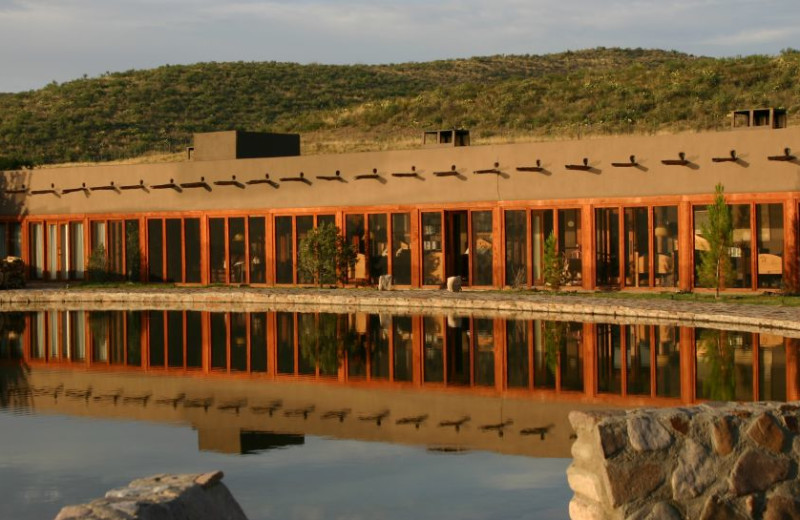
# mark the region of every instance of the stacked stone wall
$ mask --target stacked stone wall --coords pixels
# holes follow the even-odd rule
[[[65,506],[54,520],[247,520],[246,516],[227,488],[221,481],[223,475],[221,471],[202,474],[158,475],[132,481],[128,486],[108,491],[105,496],[82,505]]]
[[[569,509],[572,520],[739,519],[800,519],[800,480],[797,473],[800,460],[800,403],[791,403],[713,403],[684,408],[597,412],[572,412],[569,418],[577,436],[572,448],[573,462],[567,472],[569,484],[574,493]]]

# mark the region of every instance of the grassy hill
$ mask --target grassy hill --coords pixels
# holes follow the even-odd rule
[[[191,143],[192,132],[236,129],[302,132],[304,153],[411,146],[422,129],[457,127],[472,128],[474,142],[715,128],[728,125],[725,115],[735,108],[770,106],[787,107],[791,125],[800,112],[800,51],[786,50],[779,55],[715,59],[657,50],[597,48],[592,50],[546,55],[497,56],[407,64],[345,66],[281,63],[204,63],[116,73],[47,86],[35,91],[0,95],[0,156],[30,159],[37,163],[117,160],[151,154],[178,152]]]

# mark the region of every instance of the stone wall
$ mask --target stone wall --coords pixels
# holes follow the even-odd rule
[[[248,520],[241,508],[221,480],[223,475],[221,471],[204,474],[172,475],[158,475],[132,481],[128,486],[108,491],[103,498],[94,500],[86,504],[63,507],[54,520]]]
[[[800,457],[800,403],[710,403],[686,408],[598,412],[571,412],[569,419],[578,437],[572,447],[573,461],[567,472],[569,484],[574,493],[569,509],[572,520],[597,519],[653,520],[658,519],[785,519],[800,518],[800,481],[797,474]]]

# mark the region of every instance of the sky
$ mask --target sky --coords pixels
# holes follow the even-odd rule
[[[800,47],[800,8],[795,0],[316,0],[0,0],[0,92],[17,92],[104,73],[210,61],[272,61],[333,64],[394,63],[504,54],[542,54],[598,47],[656,48],[717,57],[779,53],[782,49]]]

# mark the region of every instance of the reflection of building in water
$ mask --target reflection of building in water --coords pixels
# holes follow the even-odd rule
[[[149,372],[176,372],[237,375],[244,374],[268,379],[313,378],[328,382],[423,387],[471,388],[477,391],[525,395],[558,395],[567,398],[636,398],[690,403],[700,399],[791,399],[797,396],[797,340],[768,334],[688,328],[674,325],[620,324],[425,315],[334,314],[330,313],[159,311],[122,312],[102,311],[45,311],[19,315],[21,325],[0,341],[0,346],[16,342],[4,350],[6,358],[23,357],[28,363],[67,364],[74,366],[143,369]]]
[[[221,425],[214,427],[198,428],[198,448],[202,451],[214,451],[222,453],[241,454],[246,454],[304,444],[305,440],[303,434],[291,434],[260,431],[242,430],[235,426],[231,427]]]
[[[707,400],[797,400],[800,396],[798,381],[798,340],[762,333],[689,328],[675,325],[592,323],[455,316],[262,312],[138,311],[44,311],[19,314],[0,341],[3,363],[2,404],[69,413],[186,422],[198,430],[200,449],[240,453],[300,442],[305,434],[426,444],[447,448],[452,445],[540,455],[569,452],[567,411],[581,406],[670,406]],[[539,437],[545,444],[530,444]]]
[[[798,216],[797,151],[788,148],[800,138],[800,128],[786,128],[786,110],[770,108],[735,112],[731,131],[472,146],[467,130],[448,130],[427,135],[459,135],[432,147],[426,137],[419,149],[301,157],[298,135],[230,131],[198,134],[185,162],[154,164],[103,164],[4,172],[9,209],[0,218],[0,258],[10,254],[24,257],[31,280],[85,280],[91,255],[106,262],[113,277],[151,282],[291,285],[313,282],[299,267],[298,250],[302,238],[321,225],[336,225],[358,254],[348,282],[375,284],[381,275],[391,274],[396,286],[436,288],[451,276],[461,276],[464,285],[479,287],[543,287],[544,241],[552,234],[556,239],[566,284],[591,289],[599,287],[694,290],[700,255],[709,246],[702,229],[716,183],[723,183],[732,212],[734,245],[729,252],[735,271],[735,289],[799,289],[797,241]]]

